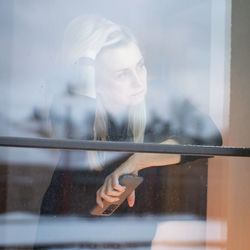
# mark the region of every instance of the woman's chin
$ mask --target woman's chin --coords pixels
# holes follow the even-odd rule
[[[145,100],[143,99],[139,99],[141,100],[132,101],[130,102],[130,106],[136,106],[140,104]]]
[[[138,95],[136,96],[132,96],[130,99],[129,105],[131,106],[135,106],[141,104],[144,100],[144,95]]]

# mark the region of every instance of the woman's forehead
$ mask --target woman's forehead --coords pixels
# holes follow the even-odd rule
[[[101,70],[116,71],[127,69],[135,67],[141,61],[142,57],[142,55],[137,45],[136,44],[131,42],[126,45],[118,46],[120,47],[111,48],[107,48],[102,51],[97,58],[97,65],[102,68],[101,69]]]

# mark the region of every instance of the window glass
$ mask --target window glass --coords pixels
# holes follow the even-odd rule
[[[127,160],[130,155],[123,153],[104,153],[112,155],[113,159],[100,170],[92,169],[86,169],[85,164],[87,164],[86,156],[87,152],[81,151],[67,151],[8,148],[1,148],[1,173],[0,186],[2,191],[1,200],[1,231],[0,246],[12,247],[16,246],[30,248],[34,245],[38,248],[43,247],[47,249],[73,248],[86,249],[91,248],[102,249],[106,247],[110,249],[118,248],[125,249],[153,249],[159,247],[167,247],[173,244],[186,250],[199,244],[224,244],[226,239],[220,237],[219,232],[227,225],[227,221],[216,219],[211,220],[207,215],[207,206],[210,201],[207,197],[207,185],[215,189],[218,184],[218,177],[207,182],[207,159],[199,157],[187,158],[180,163],[166,166],[146,168],[139,171],[139,176],[145,178],[136,190],[134,207],[129,207],[128,202],[124,201],[111,216],[97,216],[91,215],[91,211],[96,205],[96,192],[103,185],[105,178]],[[215,163],[217,159],[223,164],[227,164],[227,157],[217,157],[209,160]],[[209,225],[213,229],[210,238],[206,238],[206,229]],[[155,154],[144,154],[144,158],[151,157]],[[232,158],[236,162],[242,158]],[[245,181],[243,175],[240,181]]]
[[[162,1],[155,3],[151,1],[127,1],[122,3],[115,1],[75,1],[71,3],[59,1],[2,1],[1,15],[3,20],[1,34],[4,39],[1,48],[3,60],[1,87],[1,135],[30,137],[88,139],[93,140],[147,142],[163,143],[170,139],[179,144],[222,145],[222,136],[228,125],[221,120],[223,110],[227,108],[222,90],[226,81],[219,76],[225,75],[226,62],[224,61],[225,47],[225,4],[214,4],[209,1]]]
[[[0,6],[0,136],[89,140],[112,142],[132,142],[226,146],[249,147],[249,72],[249,50],[248,3],[243,1],[240,11],[235,1],[167,0],[92,1],[30,0],[2,0]],[[0,248],[47,249],[167,249],[171,248],[180,249],[228,248],[232,246],[249,247],[249,159],[245,157],[217,157],[115,152],[0,147]],[[127,192],[131,195],[119,206],[118,201]],[[137,186],[135,196],[130,185]],[[106,216],[92,215],[98,213]]]
[[[221,207],[225,211],[232,209],[238,212],[233,214],[233,219],[238,221],[244,216],[246,207],[249,203],[248,189],[241,189],[248,184],[247,167],[249,160],[239,157],[216,157],[209,160],[209,168],[207,168],[207,159],[199,157],[187,159],[176,165],[147,168],[139,171],[139,176],[145,178],[136,190],[134,207],[130,207],[125,200],[111,216],[93,216],[90,212],[96,205],[96,192],[103,184],[106,176],[128,159],[129,155],[124,153],[120,153],[102,169],[97,170],[85,168],[87,151],[67,151],[7,148],[1,148],[1,168],[0,177],[1,199],[0,228],[1,232],[0,246],[14,249],[17,247],[41,249],[52,249],[71,248],[86,249],[92,248],[99,249],[107,248],[136,249],[166,249],[173,246],[188,249],[208,245],[220,247],[230,243],[231,239],[230,234],[232,223],[232,217],[219,216]],[[143,154],[145,158],[153,154]],[[75,160],[77,156],[81,163]]]

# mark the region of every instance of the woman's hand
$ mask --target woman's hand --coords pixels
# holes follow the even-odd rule
[[[149,167],[154,166],[162,166],[171,165],[179,163],[181,159],[180,155],[176,154],[166,154],[144,153],[135,153],[126,161],[117,168],[114,172],[107,176],[104,183],[98,190],[96,194],[96,201],[98,205],[102,208],[103,207],[103,203],[102,199],[111,202],[116,202],[119,200],[119,196],[125,191],[125,187],[119,184],[119,176],[126,174],[137,174],[139,170]],[[127,200],[130,207],[134,206],[135,198],[135,192],[132,192],[129,196]],[[167,144],[177,144],[177,142],[173,140],[167,140],[162,143]]]
[[[96,194],[96,201],[98,205],[102,208],[103,206],[103,200],[105,200],[112,203],[116,202],[119,200],[119,196],[125,191],[126,187],[119,184],[119,177],[125,174],[136,174],[136,176],[138,172],[134,155],[131,156],[131,157],[116,169],[116,170],[106,177],[104,184],[99,188]],[[135,191],[134,191],[128,196],[127,200],[130,207],[133,207],[135,200]]]

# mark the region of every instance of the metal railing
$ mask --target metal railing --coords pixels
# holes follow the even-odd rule
[[[126,142],[94,141],[81,140],[61,139],[33,138],[17,137],[0,137],[0,147],[16,147],[33,148],[50,149],[73,150],[81,150],[104,151],[131,152],[136,153],[136,152],[147,153],[160,153],[190,155],[219,156],[249,157],[250,157],[250,148],[246,147],[236,147],[214,146],[192,145],[178,145],[154,143],[138,143]]]

